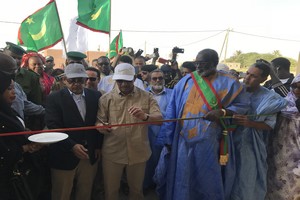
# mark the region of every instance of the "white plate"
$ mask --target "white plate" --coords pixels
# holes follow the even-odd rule
[[[58,132],[49,132],[45,133],[42,133],[29,136],[28,139],[29,140],[33,142],[47,144],[58,142],[63,140],[69,137],[68,136],[68,135],[64,133]]]
[[[300,168],[294,168],[293,171],[294,174],[298,176],[300,176]]]

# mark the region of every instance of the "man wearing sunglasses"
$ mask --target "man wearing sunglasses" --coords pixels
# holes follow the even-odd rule
[[[200,199],[204,200],[219,199],[224,199],[229,192],[224,186],[222,170],[222,165],[229,164],[228,149],[220,149],[220,145],[227,140],[221,140],[223,131],[226,127],[222,126],[221,120],[223,120],[225,125],[230,122],[225,120],[225,116],[230,116],[234,113],[244,113],[247,109],[247,105],[243,101],[240,95],[243,88],[241,84],[234,78],[223,72],[216,69],[219,59],[217,52],[211,49],[204,49],[197,54],[195,62],[196,71],[185,76],[177,83],[173,91],[164,117],[167,119],[176,119],[197,118],[189,120],[179,120],[175,122],[167,122],[162,125],[161,130],[164,134],[161,139],[165,145],[162,151],[160,161],[156,169],[155,179],[158,187],[159,195],[162,199],[170,199],[174,200],[189,199]],[[167,164],[165,158],[169,160]],[[225,167],[223,167],[226,173]]]
[[[97,163],[100,153],[100,148],[102,144],[102,135],[96,130],[88,130],[66,131],[69,137],[63,141],[49,145],[49,161],[51,169],[52,185],[52,199],[70,199],[70,195],[74,187],[75,195],[75,199],[90,199],[93,182],[97,171]],[[88,77],[82,64],[73,63],[66,66],[65,71],[65,77],[62,79],[67,87],[52,93],[48,97],[46,107],[46,124],[49,129],[64,128],[74,128],[78,127],[94,126],[97,118],[98,102],[101,95],[98,91],[91,90],[84,87],[85,82]],[[73,185],[75,179],[76,185]]]
[[[109,58],[105,56],[102,56],[97,59],[97,66],[100,72],[100,79],[104,78],[106,76],[111,75],[113,74],[112,69],[110,64],[110,60]]]
[[[99,70],[93,67],[88,67],[86,70],[86,72],[88,77],[86,79],[85,83],[85,87],[90,89],[98,91],[97,90],[98,84],[100,80],[100,74]]]
[[[148,130],[148,136],[151,149],[152,153],[151,156],[147,162],[146,166],[144,184],[144,191],[146,192],[151,189],[155,189],[155,184],[153,181],[154,172],[158,162],[162,148],[164,144],[156,139],[161,137],[158,136],[164,135],[164,131],[162,133],[159,125],[149,125]],[[163,117],[164,117],[168,103],[169,103],[171,96],[173,90],[165,87],[164,73],[159,69],[156,69],[151,72],[150,71],[149,80],[149,87],[145,89],[154,95],[153,96],[156,100],[158,103],[160,110],[162,113]]]

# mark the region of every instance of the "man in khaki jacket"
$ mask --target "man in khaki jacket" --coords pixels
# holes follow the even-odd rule
[[[151,152],[148,137],[148,125],[136,125],[134,126],[122,126],[103,129],[99,129],[104,135],[103,147],[102,148],[105,197],[106,200],[117,200],[121,177],[124,169],[126,170],[129,187],[129,199],[143,199],[143,195],[142,188],[146,163],[150,156]],[[123,63],[116,66],[113,78],[116,82],[118,87],[116,87],[110,92],[102,96],[99,102],[98,119],[96,123],[97,126],[107,124],[122,124],[162,120],[162,116],[157,102],[153,97],[151,93],[142,90],[134,86],[135,76],[135,71],[133,66],[127,63]]]

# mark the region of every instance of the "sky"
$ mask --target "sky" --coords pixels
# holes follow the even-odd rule
[[[111,38],[106,34],[91,31],[87,29],[88,50],[94,51],[100,48],[101,51],[108,51],[109,43],[118,33],[121,29],[123,33],[123,44],[127,47],[133,47],[134,50],[142,49],[145,53],[149,54],[153,53],[153,48],[159,48],[159,52],[161,57],[168,59],[173,47],[184,48],[185,52],[178,55],[178,62],[194,60],[199,51],[206,48],[211,48],[217,51],[222,60],[225,56],[225,46],[221,54],[222,46],[224,42],[226,34],[226,30],[230,29],[227,48],[226,58],[230,57],[238,50],[244,53],[252,52],[263,53],[271,53],[278,49],[283,56],[298,60],[300,45],[300,28],[298,20],[299,16],[300,0],[294,0],[211,0],[207,1],[185,0],[154,0],[150,1],[142,0],[112,0],[111,21]],[[0,8],[0,47],[4,47],[7,40],[16,43],[18,30],[21,22],[28,16],[48,3],[48,0],[10,0],[5,2]],[[77,0],[56,0],[65,37],[67,37],[70,19],[76,16],[77,8]],[[62,44],[58,44],[53,48],[58,49],[62,48]]]

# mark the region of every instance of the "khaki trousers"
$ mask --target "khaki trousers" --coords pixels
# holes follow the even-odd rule
[[[67,170],[51,169],[52,189],[52,200],[70,200],[74,181],[76,178],[75,190],[75,200],[90,200],[93,183],[97,170],[97,162],[93,165],[90,164],[89,160],[81,160],[75,169],[71,170]]]
[[[119,193],[120,183],[122,175],[124,168],[126,169],[127,179],[127,180],[129,187],[129,199],[132,200],[140,200],[144,199],[143,192],[143,183],[145,171],[146,162],[131,165],[114,163],[114,162],[104,159],[102,159],[103,169],[104,186],[105,194],[105,200],[118,200],[119,198]]]

